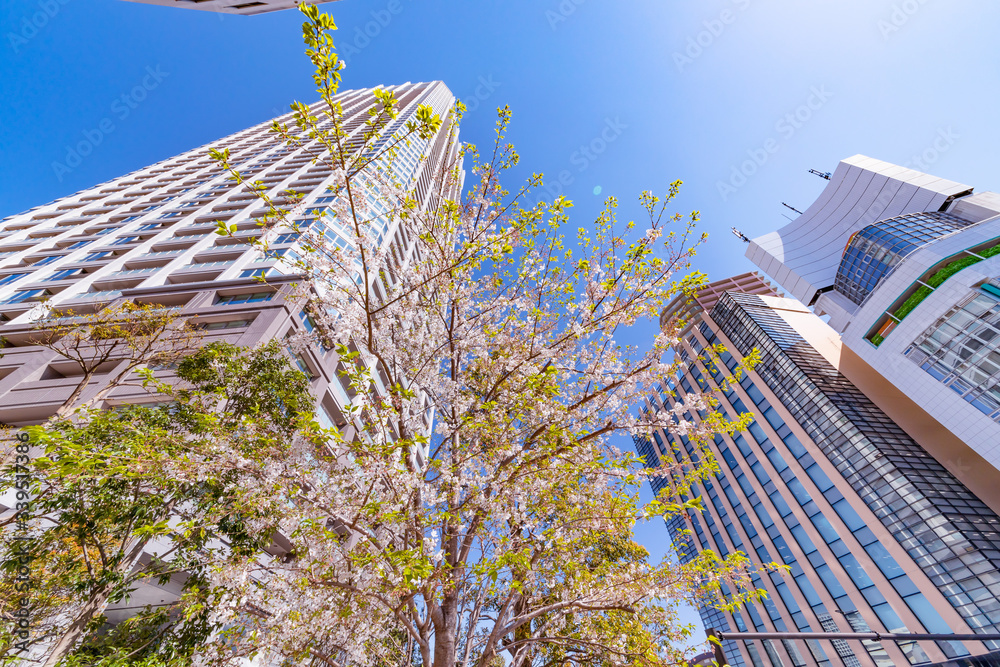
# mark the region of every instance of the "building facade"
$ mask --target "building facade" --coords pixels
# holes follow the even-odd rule
[[[290,148],[269,132],[269,121],[214,142],[212,148],[229,148],[231,162],[247,179],[262,182],[273,199],[289,189],[305,194],[289,224],[262,226],[259,217],[268,211],[256,196],[237,183],[200,147],[146,168],[0,221],[0,423],[14,427],[41,423],[54,414],[79,383],[79,372],[55,352],[37,344],[48,320],[40,302],[60,313],[88,314],[129,301],[174,310],[178,318],[201,332],[203,344],[224,340],[243,347],[285,338],[313,328],[301,279],[281,258],[293,255],[317,233],[334,242],[349,243],[330,213],[333,197],[327,187],[335,178],[329,165],[314,161],[319,144],[308,139]],[[411,138],[389,162],[375,160],[366,168],[387,170],[426,208],[435,204],[435,191],[446,169],[459,159],[451,114],[455,99],[443,82],[391,86],[400,102],[398,115],[374,142],[375,147],[405,132],[419,105],[428,104],[443,120],[440,131],[428,139]],[[348,440],[364,427],[345,413],[354,392],[338,372],[338,354],[317,344],[301,349],[287,348],[292,361],[311,377],[319,421],[327,428],[337,427]],[[395,219],[379,214],[369,230],[402,267],[415,253],[412,234]],[[364,132],[374,98],[371,89],[340,92],[348,143]],[[129,614],[116,608],[137,608],[174,599],[181,585],[145,583],[125,602],[106,611],[112,622]],[[117,387],[97,407],[159,400],[138,387]],[[80,399],[96,395],[121,368],[112,363],[95,377]],[[375,294],[382,297],[394,277],[388,272],[371,284]],[[220,220],[237,231],[227,237],[215,233]],[[260,237],[269,243],[266,254],[249,243]],[[378,369],[367,360],[376,386],[382,381]],[[0,497],[0,511],[9,511],[14,501]],[[168,381],[173,371],[161,368],[156,375]],[[429,428],[434,414],[427,412],[424,424]]]
[[[690,488],[689,497],[700,497],[706,509],[670,519],[667,526],[682,562],[707,548],[723,556],[741,551],[757,564],[776,562],[787,570],[756,574],[753,582],[769,596],[730,614],[705,605],[700,610],[705,627],[734,632],[888,632],[971,633],[1000,631],[1000,517],[906,433],[836,367],[840,347],[837,334],[798,301],[777,296],[774,289],[753,273],[710,285],[690,301],[680,298],[664,311],[664,320],[680,315],[688,321],[677,352],[684,365],[682,374],[666,380],[642,409],[668,410],[690,392],[711,391],[720,401],[717,409],[730,419],[749,412],[755,418],[747,431],[731,437],[719,435],[704,445],[721,467],[718,474]],[[869,665],[1000,665],[997,642],[725,641],[724,648],[733,666]],[[660,429],[635,443],[647,466],[705,457],[705,450],[685,436]],[[738,381],[727,382],[739,362],[755,348],[761,361]],[[713,363],[707,350],[720,343],[729,350]],[[654,480],[658,492],[666,480]],[[684,415],[698,421],[705,415]]]
[[[252,0],[248,1],[238,0],[126,0],[128,1],[172,7],[177,7],[209,11],[228,14],[253,15],[288,9],[296,7],[300,4],[300,0]],[[310,4],[320,4],[334,0],[310,0]]]
[[[925,447],[995,508],[1000,509],[994,489],[1000,469],[1000,342],[997,315],[1000,305],[1000,195],[990,192],[974,193],[972,187],[862,156],[855,156],[840,163],[820,197],[802,215],[784,227],[751,241],[746,255],[787,291],[823,316],[842,338],[845,356],[854,360],[840,368],[871,395],[880,394],[879,405],[909,432]],[[864,374],[851,375],[854,366],[866,369]]]

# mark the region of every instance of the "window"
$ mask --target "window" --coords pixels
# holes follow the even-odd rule
[[[835,289],[855,303],[862,304],[867,296],[889,275],[905,256],[917,248],[935,239],[968,226],[970,222],[942,212],[925,212],[908,214],[879,221],[864,228],[852,236],[843,254],[835,279]]]
[[[313,372],[309,365],[301,355],[297,353],[289,346],[286,348],[293,362],[300,371],[312,379],[318,376]]]
[[[32,290],[22,290],[14,292],[13,295],[4,301],[5,304],[11,304],[34,300],[39,300],[51,295],[51,291],[44,289],[36,289]]]
[[[137,236],[126,236],[117,239],[109,244],[112,245],[122,245],[132,243],[137,241],[141,238]]]
[[[241,272],[239,278],[252,278],[262,280],[267,276],[280,276],[284,273],[275,267],[265,268],[247,269]]]
[[[26,273],[13,273],[0,277],[0,286],[10,284],[15,282],[30,274]]]
[[[259,269],[249,269],[241,271],[239,278],[263,278],[266,274],[266,269],[261,268]]]
[[[83,247],[93,242],[92,240],[83,240],[85,241],[80,241],[67,246],[68,249],[75,249]]]
[[[1000,299],[994,292],[998,289],[996,285],[986,283],[966,297],[922,333],[904,353],[912,362],[957,393],[967,402],[994,421],[1000,422]]]
[[[41,266],[53,263],[66,256],[64,255],[55,255],[53,256],[45,257],[35,262],[34,262],[32,266]]]
[[[261,302],[272,300],[274,292],[259,292],[257,293],[248,293],[233,295],[219,296],[215,303],[218,305],[226,305]]]
[[[300,234],[296,233],[286,233],[280,235],[274,239],[273,244],[294,243],[300,238]]]
[[[104,258],[113,256],[113,251],[102,251],[100,252],[94,252],[90,253],[84,257],[81,261],[95,261]]]
[[[289,261],[294,262],[300,261],[300,256],[289,248],[283,248],[281,249],[265,251],[261,257],[254,262],[264,262],[278,259],[282,257],[287,257]]]
[[[62,280],[74,277],[84,273],[83,269],[65,269],[57,272],[45,279],[46,282]]]
[[[311,316],[304,310],[300,312],[299,317],[303,324],[306,330],[311,333],[315,330],[315,322]]]

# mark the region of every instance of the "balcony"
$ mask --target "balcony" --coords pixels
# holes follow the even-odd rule
[[[107,291],[130,289],[138,286],[148,278],[156,268],[153,269],[143,270],[144,269],[119,272],[97,278],[93,281],[93,287],[98,290]]]
[[[1,302],[0,305],[7,305],[43,301],[52,295],[52,292],[46,289],[33,289],[31,290],[23,290],[16,292],[5,300]]]
[[[228,259],[226,260],[222,260],[207,262],[196,262],[180,269],[182,271],[190,269],[206,268],[213,267],[215,268],[232,266],[235,262],[235,259]]]
[[[183,249],[176,249],[172,250],[158,251],[153,252],[145,253],[139,256],[141,259],[166,257],[175,256],[183,252]]]
[[[211,262],[192,264],[181,267],[169,275],[168,282],[172,284],[182,283],[197,282],[214,279],[223,273],[229,266],[233,265],[234,261],[220,261],[216,262]]]
[[[151,267],[147,267],[130,269],[126,269],[114,272],[109,276],[135,276],[141,274],[146,274],[154,272],[158,267],[153,266]]]
[[[71,296],[66,302],[83,301],[91,302],[94,301],[104,301],[109,302],[120,297],[122,292],[119,290],[106,290],[102,291],[87,292]]]

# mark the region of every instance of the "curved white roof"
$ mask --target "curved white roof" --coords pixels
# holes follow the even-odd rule
[[[832,286],[843,253],[851,234],[872,223],[901,214],[939,210],[949,197],[972,191],[969,186],[861,155],[856,155],[840,162],[829,183],[816,201],[799,217],[780,229],[757,238],[750,243],[746,256],[791,294],[806,304],[810,304],[818,291]]]

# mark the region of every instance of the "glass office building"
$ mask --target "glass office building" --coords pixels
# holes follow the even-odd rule
[[[995,288],[1000,285],[1000,194],[857,154],[840,162],[820,195],[804,212],[779,229],[749,241],[747,256],[781,287],[826,320],[839,338],[842,360],[837,367],[867,394],[878,396],[879,407],[992,508],[1000,514],[1000,367],[992,316]]]
[[[676,353],[684,363],[683,373],[665,381],[642,409],[666,410],[689,393],[706,389],[720,398],[718,409],[730,418],[749,412],[755,417],[748,430],[733,437],[718,436],[706,446],[719,464],[719,474],[691,487],[689,496],[701,498],[707,510],[672,519],[667,526],[682,561],[707,548],[724,556],[741,550],[757,563],[778,562],[788,570],[755,574],[755,584],[769,593],[766,600],[729,614],[706,606],[700,610],[704,624],[724,631],[787,632],[997,632],[1000,622],[1000,519],[839,372],[816,345],[832,331],[797,301],[779,298],[758,278],[756,288],[721,293],[711,285],[687,310],[688,324]],[[992,653],[1000,644],[986,642],[726,641],[724,647],[732,665],[853,665],[1000,664]],[[660,430],[636,441],[647,465],[708,455],[685,436]],[[724,383],[743,356],[759,349],[762,361],[738,382]],[[721,343],[728,351],[713,363],[705,350]],[[683,310],[675,302],[666,311]],[[707,415],[684,415],[697,421]]]

